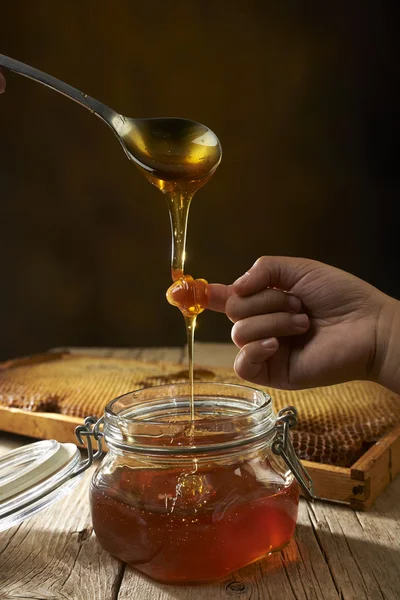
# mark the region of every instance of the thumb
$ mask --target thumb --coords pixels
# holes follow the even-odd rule
[[[284,257],[263,256],[257,260],[251,268],[243,275],[233,283],[232,288],[233,292],[240,296],[246,296],[254,294],[266,288],[274,288],[289,292],[295,292],[295,287],[306,275],[322,264],[309,259]]]

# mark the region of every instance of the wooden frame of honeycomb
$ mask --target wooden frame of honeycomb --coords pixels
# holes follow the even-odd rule
[[[299,414],[298,428],[293,433],[294,446],[313,480],[317,497],[336,502],[343,502],[358,510],[366,510],[390,482],[400,471],[400,426],[398,419],[399,396],[376,384],[365,382],[350,382],[342,385],[291,392],[264,388],[273,398],[276,411],[288,405],[295,405]],[[0,430],[41,439],[56,439],[61,442],[76,442],[74,431],[76,426],[81,424],[84,417],[90,415],[102,416],[105,404],[118,395],[142,387],[186,380],[188,375],[182,364],[162,362],[147,362],[127,358],[88,356],[64,353],[48,353],[4,362],[0,367]],[[196,379],[203,380],[243,383],[230,369],[209,367],[195,370]]]

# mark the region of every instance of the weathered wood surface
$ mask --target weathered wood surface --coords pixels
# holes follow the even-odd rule
[[[298,525],[294,539],[283,551],[236,573],[221,582],[203,586],[167,586],[155,583],[102,551],[92,530],[87,495],[87,489],[91,474],[89,472],[72,497],[67,497],[45,512],[6,532],[0,533],[0,600],[234,600],[400,600],[400,476],[387,488],[369,512],[359,513],[342,506],[318,502],[312,505],[303,500],[300,504]],[[226,347],[198,344],[197,363],[224,366],[232,361],[234,348]],[[184,360],[184,353],[179,349],[158,349],[134,350],[131,355],[150,359]],[[0,438],[0,453],[29,441],[28,439],[1,433]]]

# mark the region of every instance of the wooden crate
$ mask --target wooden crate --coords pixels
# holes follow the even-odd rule
[[[372,505],[379,495],[400,472],[400,425],[383,437],[364,453],[362,457],[349,468],[338,467],[314,462],[302,461],[313,480],[316,494],[321,499],[348,504],[355,510],[366,510]]]
[[[315,462],[302,461],[313,480],[316,496],[324,500],[346,504],[357,510],[365,510],[369,508],[379,495],[400,471],[400,424],[372,445],[350,468],[339,467]],[[0,430],[39,439],[56,439],[61,442],[70,442],[77,443],[74,432],[75,428],[83,422],[82,418],[47,412],[31,412],[19,409],[0,406]],[[0,368],[4,369],[14,365],[33,364],[44,357],[33,357],[33,359],[26,359],[4,363]]]

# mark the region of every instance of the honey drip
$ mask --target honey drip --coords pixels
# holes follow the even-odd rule
[[[157,175],[139,167],[148,180],[164,194],[167,200],[171,226],[172,239],[171,270],[172,284],[167,291],[166,296],[170,304],[178,307],[184,316],[187,336],[189,367],[189,379],[191,388],[190,409],[190,417],[193,422],[195,418],[194,385],[193,371],[194,359],[194,335],[197,317],[208,305],[208,282],[204,279],[195,279],[184,272],[187,228],[188,217],[191,201],[195,192],[209,180],[217,167],[221,159],[221,149],[217,138],[213,135],[203,135],[193,140],[183,139],[180,146],[175,141],[174,151],[170,159],[174,161],[173,169],[165,167],[165,174],[157,170]],[[194,143],[202,147],[201,155],[191,150]],[[184,164],[177,164],[177,159],[179,155],[186,158]],[[171,180],[171,170],[175,176],[175,180]],[[203,169],[198,169],[201,163]],[[168,146],[168,139],[164,143]]]
[[[191,389],[190,415],[192,422],[195,417],[194,388],[194,336],[197,318],[200,313],[204,311],[208,303],[208,282],[204,279],[198,279],[194,280],[192,276],[183,274],[180,270],[172,270],[172,277],[174,282],[167,291],[167,298],[170,304],[178,307],[184,316],[186,326],[188,350],[189,378]]]

